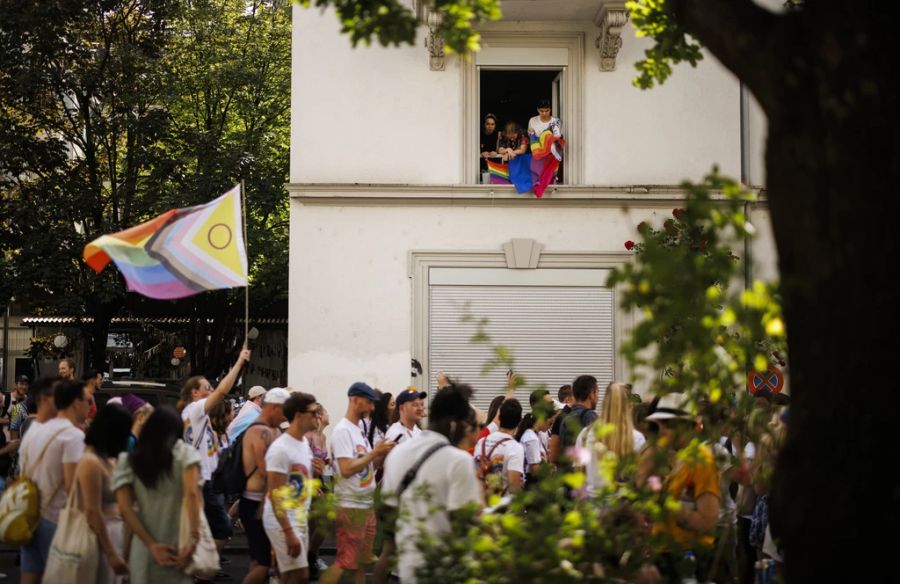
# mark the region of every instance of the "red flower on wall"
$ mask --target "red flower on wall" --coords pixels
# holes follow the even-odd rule
[[[677,209],[673,209],[672,213],[675,218],[681,220],[685,212],[685,209],[681,208],[675,208]]]
[[[625,242],[625,248],[630,251],[631,249],[632,251],[635,245],[635,244],[633,241],[629,240]]]

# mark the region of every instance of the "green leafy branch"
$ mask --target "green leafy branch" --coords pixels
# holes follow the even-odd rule
[[[303,7],[334,7],[341,25],[341,32],[350,36],[351,43],[354,47],[361,43],[368,46],[375,39],[381,46],[415,44],[418,26],[422,24],[415,13],[404,3],[398,0],[295,0]],[[485,22],[499,20],[502,16],[499,0],[423,0],[437,15],[435,31],[443,40],[445,51],[466,55],[480,50],[480,36],[475,27]]]
[[[656,42],[651,48],[645,50],[645,59],[640,60],[634,65],[639,74],[632,83],[640,89],[652,89],[656,83],[663,84],[672,72],[672,67],[682,62],[689,62],[694,68],[703,57],[700,44],[690,37],[683,26],[671,14],[666,0],[629,0],[626,4],[637,37],[650,37]]]

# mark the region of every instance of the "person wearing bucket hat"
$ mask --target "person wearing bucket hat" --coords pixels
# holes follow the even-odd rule
[[[418,423],[425,417],[425,405],[424,401],[427,396],[426,392],[419,391],[414,387],[410,387],[395,397],[400,419],[388,428],[385,439],[396,443],[413,438],[421,433]]]
[[[337,553],[335,563],[319,578],[322,583],[337,583],[345,571],[350,572],[354,579],[363,580],[365,564],[371,563],[376,524],[373,505],[375,486],[373,462],[384,458],[393,448],[395,443],[385,440],[371,447],[359,425],[360,419],[371,414],[379,397],[371,387],[363,382],[355,382],[347,391],[349,403],[345,416],[333,429],[331,443],[332,463],[336,482],[334,491],[338,506],[336,517]]]
[[[663,453],[671,466],[662,486],[668,499],[680,502],[679,509],[653,526],[653,533],[669,536],[679,545],[680,551],[665,550],[660,554],[657,566],[666,581],[680,581],[678,574],[682,552],[691,550],[696,558],[696,579],[706,582],[713,558],[716,527],[720,509],[720,482],[712,448],[704,442],[697,447],[690,444],[696,435],[696,416],[691,413],[691,408],[687,395],[682,393],[670,393],[661,397],[654,411],[645,419],[659,427],[660,440],[652,447],[645,449],[639,474],[645,484],[650,484],[656,462]]]

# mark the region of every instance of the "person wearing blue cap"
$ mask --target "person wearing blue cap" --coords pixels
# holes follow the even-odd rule
[[[376,523],[373,505],[375,486],[373,462],[386,456],[394,447],[396,443],[385,440],[371,448],[359,425],[360,420],[371,413],[379,397],[371,387],[362,382],[355,382],[348,390],[349,405],[345,416],[335,427],[331,439],[332,462],[336,481],[334,491],[337,500],[336,531],[337,549],[336,562],[319,578],[322,584],[338,583],[345,571],[351,572],[355,582],[365,582],[364,565],[373,562],[372,548],[376,529]]]
[[[400,419],[388,428],[384,439],[396,443],[416,437],[422,431],[417,424],[425,417],[425,399],[428,393],[417,390],[414,386],[407,389],[395,397]]]

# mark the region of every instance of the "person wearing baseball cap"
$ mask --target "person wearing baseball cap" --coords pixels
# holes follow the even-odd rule
[[[272,554],[272,546],[262,518],[262,507],[264,503],[265,495],[269,490],[267,457],[269,448],[280,435],[279,427],[285,420],[284,406],[291,394],[287,389],[278,387],[266,391],[257,385],[248,392],[249,399],[260,401],[259,414],[251,419],[243,434],[241,447],[243,470],[247,480],[238,503],[238,514],[245,531],[250,564],[244,582],[267,582]]]
[[[425,399],[428,393],[420,391],[411,386],[396,397],[396,402],[399,413],[399,421],[391,425],[386,432],[385,439],[398,443],[402,440],[407,440],[416,437],[421,431],[418,424],[425,416]]]
[[[250,388],[247,394],[247,399],[241,407],[238,413],[227,428],[227,434],[232,442],[238,438],[260,414],[263,399],[267,392],[264,387],[256,385]]]
[[[350,572],[354,579],[360,578],[361,572],[372,559],[372,547],[375,535],[376,522],[373,504],[375,485],[373,462],[385,458],[396,443],[385,440],[371,447],[359,425],[360,420],[372,412],[379,397],[370,386],[362,382],[356,382],[351,385],[347,392],[349,403],[345,416],[334,428],[331,439],[332,461],[336,483],[334,489],[338,507],[336,518],[337,553],[335,562],[321,577],[321,582],[338,582],[345,571]]]
[[[659,427],[660,439],[654,447],[646,448],[641,458],[643,463],[648,463],[652,466],[658,458],[660,443],[670,445],[673,465],[663,484],[669,498],[682,503],[678,510],[653,526],[653,534],[665,534],[674,539],[683,551],[692,550],[695,556],[698,581],[705,581],[714,550],[715,532],[720,506],[720,482],[712,448],[706,443],[701,443],[697,449],[687,450],[696,433],[697,417],[691,413],[691,407],[687,395],[682,393],[671,393],[662,396],[651,414],[645,420]],[[673,552],[661,554],[662,560],[658,566],[666,579],[677,571],[678,561]],[[644,477],[657,473],[651,469],[648,474],[641,473]]]

